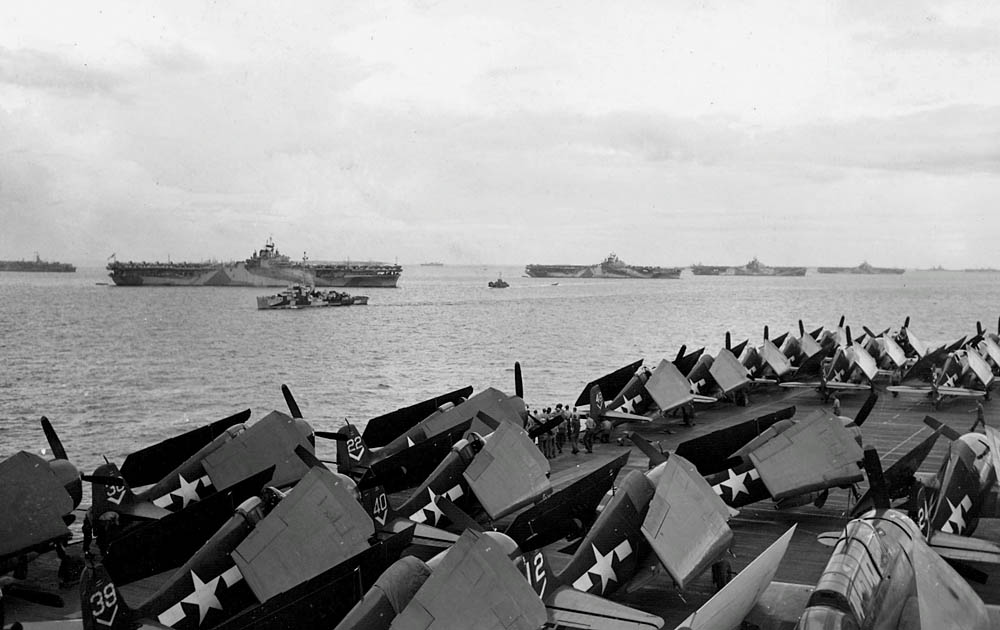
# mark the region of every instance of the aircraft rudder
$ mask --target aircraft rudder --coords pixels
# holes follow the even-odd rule
[[[133,612],[121,596],[120,592],[103,565],[88,565],[83,570],[80,584],[81,612],[84,630],[124,630],[132,627]]]
[[[357,468],[368,466],[371,461],[371,453],[358,430],[353,424],[347,423],[336,432],[345,438],[337,440],[337,459],[338,473],[349,474]]]

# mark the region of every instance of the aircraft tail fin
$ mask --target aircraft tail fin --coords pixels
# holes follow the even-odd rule
[[[517,564],[538,596],[544,601],[555,589],[561,585],[552,567],[548,557],[540,548],[536,550],[521,555]]]
[[[873,448],[869,448],[864,451],[864,467],[868,476],[869,486],[869,492],[872,498],[872,503],[875,508],[883,510],[890,508],[890,500],[888,488],[877,451]]]
[[[397,516],[396,512],[389,501],[387,493],[382,485],[376,485],[361,491],[360,501],[362,505],[371,517],[379,527],[383,527]]]
[[[594,385],[590,391],[590,404],[589,417],[597,421],[603,414],[606,408],[606,405],[599,385]]]
[[[125,630],[132,627],[133,612],[128,606],[104,566],[98,563],[96,566],[86,566],[83,571],[80,584],[81,608],[84,630]]]
[[[341,437],[334,437],[337,441],[337,460],[338,472],[349,475],[361,468],[368,468],[372,460],[371,452],[366,445],[359,431],[354,425],[347,423],[335,433]],[[321,435],[317,431],[317,436]]]
[[[884,475],[889,496],[894,499],[902,498],[908,495],[916,482],[914,475],[920,467],[933,447],[940,433],[935,431],[909,452],[904,455],[885,471]],[[852,517],[856,517],[873,507],[873,496],[870,489],[857,502],[851,512]]]
[[[112,463],[106,463],[98,467],[92,475],[83,475],[81,479],[91,483],[92,505],[93,512],[96,518],[109,511],[118,512],[123,506],[135,503],[135,496],[128,483],[122,475],[116,465]]]
[[[643,437],[633,432],[626,432],[626,436],[649,458],[649,467],[652,468],[666,461],[669,455],[663,453],[660,449],[656,447]]]

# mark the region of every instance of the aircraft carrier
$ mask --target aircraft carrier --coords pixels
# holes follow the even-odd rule
[[[118,286],[224,286],[279,287],[296,284],[318,287],[370,287],[395,288],[403,268],[397,264],[366,262],[313,263],[305,261],[294,261],[278,251],[269,238],[265,246],[243,261],[190,263],[186,262],[122,262],[114,260],[106,266],[110,277]]]
[[[827,274],[860,274],[864,275],[885,274],[904,274],[905,268],[878,267],[874,267],[866,261],[855,267],[817,267],[818,273]]]
[[[841,530],[848,521],[849,491],[833,490],[822,509],[809,504],[796,508],[776,510],[770,501],[740,508],[740,514],[729,522],[734,532],[730,562],[734,571],[738,573],[792,525],[799,524],[775,580],[785,582],[815,586],[830,557],[831,549],[816,541],[819,533]],[[863,427],[864,444],[877,448],[886,469],[931,432],[921,421],[928,413],[962,432],[971,424],[970,402],[959,400],[949,401],[934,411],[926,399],[882,395]],[[816,409],[829,409],[814,390],[768,390],[754,391],[751,407],[737,407],[722,402],[699,410],[692,427],[684,426],[678,419],[621,427],[635,431],[669,452],[682,442],[795,404],[798,417],[804,417]],[[619,591],[610,599],[664,618],[664,628],[674,628],[715,593],[710,572],[703,574],[682,593],[677,590],[666,572],[656,575],[632,592]],[[40,587],[59,593],[67,605],[63,608],[52,608],[9,597],[6,603],[7,618],[26,621],[80,618],[78,586],[60,587],[56,576],[58,561],[54,553],[45,554],[30,565],[28,577]],[[611,443],[595,443],[594,454],[573,456],[568,450],[551,461],[553,479],[569,468],[592,470],[632,448],[631,458],[618,477],[619,484],[631,470],[646,471],[648,461],[636,448]],[[152,596],[175,571],[170,571],[121,587],[127,602],[141,602]],[[986,604],[1000,604],[1000,589],[996,588],[1000,567],[977,566],[988,578],[987,584],[970,583]],[[936,473],[948,451],[948,441],[940,438],[919,470]],[[854,394],[840,394],[843,416],[854,417],[868,396],[861,392]],[[996,541],[1000,535],[1000,522],[983,518],[976,531],[976,537]],[[564,540],[546,548],[553,551],[564,551],[567,544]],[[391,496],[391,503],[398,506],[408,494],[402,493]],[[67,550],[70,555],[80,555],[80,544],[71,544]],[[558,573],[564,566],[552,563]],[[989,415],[997,413],[987,404]],[[860,483],[862,493],[867,482]]]
[[[612,252],[603,262],[593,265],[550,265],[530,264],[525,267],[525,272],[528,276],[536,278],[595,278],[618,279],[679,279],[682,268],[628,265]]]
[[[692,274],[697,275],[704,275],[717,276],[721,275],[732,276],[805,276],[807,267],[793,266],[766,266],[755,257],[751,261],[742,266],[720,266],[696,264],[691,266]]]
[[[12,261],[0,260],[0,271],[27,272],[76,272],[76,266],[67,263],[42,261],[36,251],[35,256],[35,260],[31,261],[17,260],[19,261]]]

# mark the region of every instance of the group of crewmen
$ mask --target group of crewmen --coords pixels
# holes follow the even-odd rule
[[[608,419],[598,423],[587,414],[581,415],[572,407],[557,402],[555,408],[547,407],[536,413],[529,411],[526,427],[529,431],[538,426],[546,425],[555,418],[559,418],[555,425],[536,437],[535,441],[544,456],[551,459],[562,453],[564,446],[568,446],[572,454],[576,455],[582,450],[592,454],[595,441],[608,443],[613,425]]]

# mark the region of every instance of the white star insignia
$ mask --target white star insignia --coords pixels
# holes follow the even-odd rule
[[[957,505],[951,503],[950,499],[945,498],[951,511],[951,514],[946,522],[942,527],[942,531],[949,533],[960,534],[966,529],[966,522],[963,514],[972,507],[971,499],[966,495]]]
[[[730,468],[728,472],[729,477],[728,480],[721,482],[720,485],[729,488],[734,501],[740,493],[744,493],[749,494],[745,484],[748,474],[744,473],[737,474]]]
[[[199,478],[192,482],[187,482],[183,475],[178,474],[180,487],[170,494],[182,498],[182,508],[187,506],[189,502],[196,502],[201,500],[197,490],[200,480]]]
[[[199,627],[203,621],[208,611],[213,608],[222,610],[222,605],[216,595],[216,587],[221,577],[219,576],[207,582],[202,582],[192,569],[191,574],[194,590],[190,595],[181,600],[182,603],[194,604],[198,606],[199,612]]]

